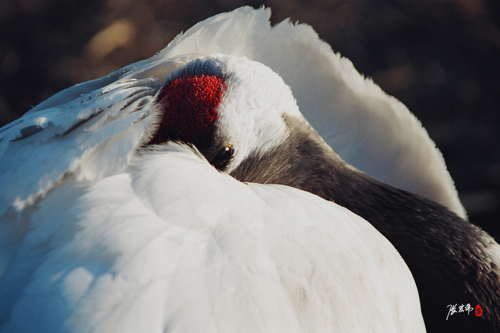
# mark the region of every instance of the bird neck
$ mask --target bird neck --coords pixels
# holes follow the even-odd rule
[[[347,164],[333,151],[305,121],[287,117],[285,121],[290,131],[290,135],[285,142],[266,155],[249,157],[230,174],[240,181],[267,184],[283,184],[310,192],[344,207],[367,220],[393,244],[406,262],[412,273],[419,290],[422,309],[428,331],[438,331],[443,332],[462,331],[470,325],[471,330],[482,328],[500,330],[500,278],[499,259],[493,253],[500,253],[500,246],[486,233],[476,226],[462,219],[441,205],[412,193],[392,187],[375,179]],[[466,321],[446,321],[449,304],[468,304],[474,307],[479,303],[484,311],[483,317],[473,321],[465,316]]]

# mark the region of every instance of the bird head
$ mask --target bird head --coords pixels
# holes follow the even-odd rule
[[[289,136],[289,130],[285,118],[290,116],[304,121],[290,89],[279,75],[263,64],[244,58],[217,54],[206,57],[194,59],[168,76],[155,98],[155,111],[158,119],[149,144],[161,144],[171,141],[179,141],[192,144],[200,151],[213,166],[222,171],[229,173],[243,161],[251,157],[257,157],[271,152]]]

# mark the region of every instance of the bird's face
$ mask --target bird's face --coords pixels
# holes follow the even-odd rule
[[[156,131],[152,135],[151,144],[160,144],[170,141],[180,141],[195,145],[213,166],[222,171],[229,173],[237,167],[245,159],[258,157],[270,152],[289,137],[289,131],[285,121],[286,116],[303,119],[290,89],[283,81],[280,76],[264,65],[244,58],[222,55],[214,55],[193,60],[170,75],[156,96],[156,109],[158,120]]]

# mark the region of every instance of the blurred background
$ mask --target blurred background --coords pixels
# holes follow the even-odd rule
[[[271,7],[273,24],[286,18],[313,26],[321,38],[327,41],[335,51],[350,59],[361,73],[371,78],[387,92],[402,101],[421,121],[442,152],[472,222],[478,224],[500,241],[500,1],[472,0],[315,0],[309,1],[287,0],[254,1],[234,0],[0,0],[0,127],[17,118],[32,107],[59,91],[80,82],[100,77],[131,63],[154,55],[179,33],[186,30],[194,24],[219,12],[228,11],[243,5]]]

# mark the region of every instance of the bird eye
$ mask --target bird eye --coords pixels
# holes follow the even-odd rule
[[[221,149],[213,159],[211,162],[212,165],[218,169],[221,170],[224,168],[232,157],[234,151],[232,146],[230,145],[226,145]]]

